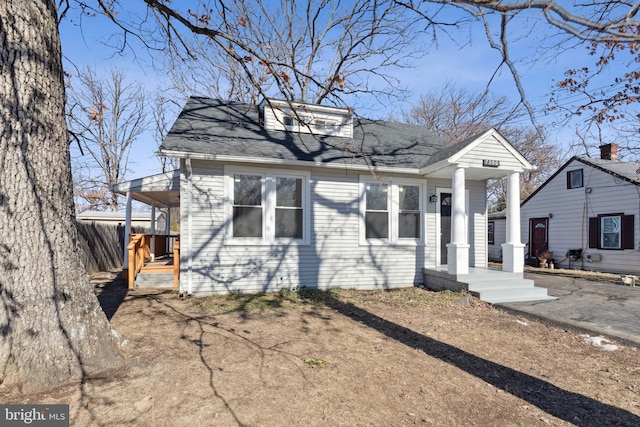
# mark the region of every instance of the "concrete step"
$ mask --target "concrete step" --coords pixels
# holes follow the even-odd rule
[[[173,273],[159,272],[142,272],[137,275],[135,282],[135,288],[173,288]]]
[[[517,279],[504,277],[498,278],[497,277],[492,280],[483,279],[478,281],[472,279],[468,285],[468,289],[470,293],[484,301],[491,303],[518,302],[544,300],[553,300],[558,298],[548,296],[547,288],[535,287],[533,280],[520,278]]]
[[[484,301],[491,303],[497,303],[554,300],[558,298],[548,296],[546,288],[534,287],[534,281],[523,277],[523,273],[517,273],[505,272],[500,270],[479,268],[469,268],[469,274],[451,275],[443,270],[435,270],[424,269],[425,282],[429,288],[435,290],[450,289],[456,291],[465,290]]]
[[[527,287],[517,286],[509,288],[504,287],[492,288],[487,288],[480,290],[475,289],[472,287],[468,290],[471,294],[486,302],[494,304],[496,303],[515,302],[533,301],[554,300],[558,298],[549,296],[545,288],[530,286]]]

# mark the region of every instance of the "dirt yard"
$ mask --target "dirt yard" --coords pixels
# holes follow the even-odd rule
[[[636,348],[620,346],[615,352],[588,343],[578,333],[519,319],[466,296],[413,289],[388,292],[284,292],[263,297],[234,295],[226,297],[180,299],[175,293],[146,290],[127,291],[122,281],[104,273],[94,280],[99,298],[115,329],[120,333],[127,364],[118,377],[66,386],[47,394],[21,396],[14,390],[0,388],[1,403],[70,403],[72,426],[383,426],[423,425],[428,426],[640,426],[640,353]]]

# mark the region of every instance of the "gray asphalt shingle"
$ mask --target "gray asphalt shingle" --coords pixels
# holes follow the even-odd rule
[[[199,97],[191,97],[161,145],[161,152],[171,152],[180,154],[217,155],[268,158],[276,160],[297,160],[318,163],[343,163],[363,165],[410,168],[419,168],[428,165],[435,154],[449,145],[441,138],[423,127],[387,121],[378,121],[359,118],[354,119],[354,138],[319,136],[301,133],[290,133],[282,131],[266,131],[260,126],[258,106]]]

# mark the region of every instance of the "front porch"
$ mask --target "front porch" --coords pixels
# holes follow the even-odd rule
[[[497,269],[468,267],[468,273],[462,274],[450,274],[446,265],[434,269],[424,268],[423,273],[425,288],[436,291],[449,290],[457,292],[466,291],[486,302],[494,304],[498,303],[547,300],[558,299],[547,295],[547,289],[534,286],[534,280],[525,279],[522,272],[509,272]]]

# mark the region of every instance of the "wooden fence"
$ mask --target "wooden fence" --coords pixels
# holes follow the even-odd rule
[[[88,273],[94,273],[100,271],[106,271],[123,267],[123,258],[125,227],[121,225],[101,224],[90,222],[78,222],[79,241],[84,257],[84,262]],[[148,233],[150,229],[143,227],[132,227],[132,233]]]

